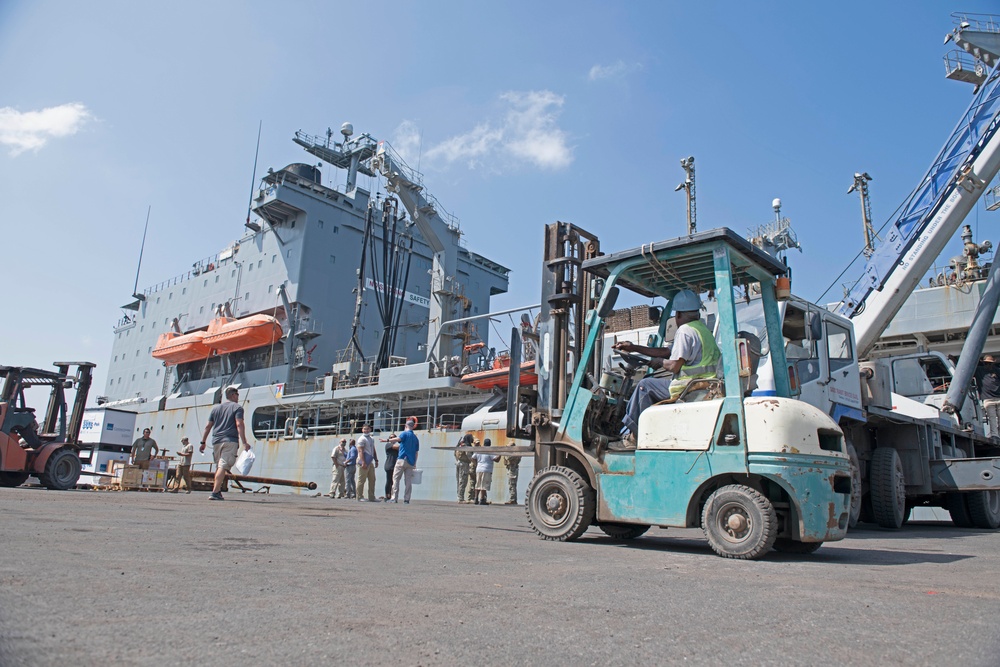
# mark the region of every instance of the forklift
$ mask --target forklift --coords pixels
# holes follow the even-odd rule
[[[92,372],[96,364],[88,362],[55,362],[56,371],[0,365],[0,377],[4,380],[0,394],[0,487],[17,487],[33,475],[48,489],[65,490],[74,488],[79,480],[81,470],[79,438],[85,406],[92,380]],[[49,401],[44,420],[37,423],[34,408],[28,406],[25,399],[25,390],[37,386],[50,386]],[[75,396],[71,412],[67,415],[68,407],[65,393],[67,389],[75,389]]]

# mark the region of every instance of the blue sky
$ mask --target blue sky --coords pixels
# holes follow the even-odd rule
[[[606,251],[679,236],[686,227],[680,158],[696,156],[699,229],[726,225],[740,231],[772,220],[771,200],[779,196],[805,251],[791,255],[797,293],[815,300],[860,250],[862,239],[858,199],[846,193],[855,171],[870,172],[873,213],[882,224],[918,181],[971,99],[971,86],[944,79],[942,38],[952,29],[951,11],[1000,12],[996,2],[760,2],[401,2],[68,2],[6,0],[0,3],[0,181],[4,197],[5,316],[0,323],[0,363],[46,366],[57,358],[91,359],[99,364],[96,387],[103,388],[114,325],[131,293],[146,210],[153,209],[139,287],[175,276],[240,236],[248,199],[258,123],[263,122],[258,173],[310,158],[290,140],[297,129],[318,135],[349,120],[357,130],[394,143],[424,174],[427,187],[461,221],[469,247],[513,268],[510,293],[494,301],[494,310],[538,301],[542,225],[555,220],[571,221],[598,235]],[[981,240],[993,238],[995,215],[980,207],[969,217]]]

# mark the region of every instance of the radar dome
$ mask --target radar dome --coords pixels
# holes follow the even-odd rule
[[[344,122],[341,127],[341,132],[345,137],[349,137],[353,135],[354,131],[353,126],[350,122]]]
[[[778,209],[781,207],[782,203],[779,197],[772,200],[772,206],[774,209]]]

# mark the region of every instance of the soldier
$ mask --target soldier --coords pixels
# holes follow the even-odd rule
[[[466,503],[474,503],[477,497],[475,488],[476,476],[476,470],[477,462],[472,454],[467,454],[469,461],[467,467],[467,483],[465,489]],[[480,441],[476,438],[471,442],[471,446],[477,447],[480,446]]]
[[[468,485],[469,477],[469,466],[471,459],[468,452],[455,451],[456,466],[457,498],[459,503],[467,503],[465,492]],[[460,447],[472,445],[473,437],[471,434],[466,434],[460,440],[458,444]]]
[[[517,487],[520,459],[520,457],[514,456],[504,456],[502,460],[507,472],[508,482],[509,500],[504,504],[511,505],[517,505]],[[511,442],[509,446],[515,446],[516,442]]]

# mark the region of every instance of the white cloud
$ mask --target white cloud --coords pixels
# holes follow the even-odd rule
[[[73,135],[93,116],[82,103],[69,103],[58,106],[46,108],[39,111],[20,112],[10,107],[0,108],[0,144],[10,147],[10,155],[15,156],[27,150],[38,150],[46,144],[49,139]]]
[[[506,92],[499,99],[508,106],[501,119],[478,123],[471,131],[448,139],[428,149],[423,156],[428,162],[464,162],[472,169],[488,161],[494,170],[506,161],[526,162],[545,169],[559,169],[568,166],[573,160],[572,148],[567,144],[568,134],[558,126],[558,120],[565,98],[550,91]]]
[[[610,65],[601,65],[595,64],[589,71],[588,78],[591,82],[605,79],[621,78],[634,71],[642,69],[641,63],[635,63],[630,65],[619,59],[618,61]]]
[[[404,120],[395,130],[390,144],[395,151],[406,163],[415,165],[419,159],[421,147],[421,135],[418,126],[412,121],[408,120]]]

